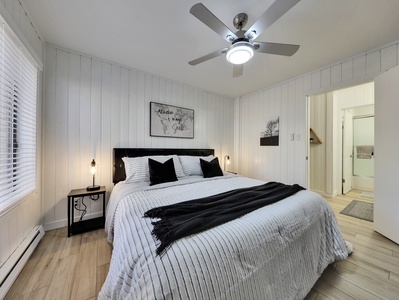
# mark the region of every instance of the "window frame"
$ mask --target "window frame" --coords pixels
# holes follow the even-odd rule
[[[37,163],[38,121],[37,117],[38,101],[38,89],[39,77],[38,65],[8,25],[0,18],[0,132],[7,133],[0,136],[0,186],[0,216],[16,205],[30,196],[37,191]]]

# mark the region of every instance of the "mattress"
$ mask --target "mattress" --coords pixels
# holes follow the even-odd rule
[[[348,251],[338,227],[334,214],[325,200],[317,194],[306,190],[301,191],[290,197],[247,214],[239,218],[203,232],[178,240],[160,256],[155,253],[158,243],[157,239],[151,235],[152,228],[151,219],[143,218],[144,213],[151,208],[208,196],[239,188],[259,185],[265,182],[236,175],[229,175],[205,179],[200,176],[186,176],[175,182],[151,186],[146,183],[118,183],[111,194],[107,210],[106,227],[109,242],[114,245],[108,274],[98,299],[303,299],[328,265],[337,260],[345,259],[348,255]]]

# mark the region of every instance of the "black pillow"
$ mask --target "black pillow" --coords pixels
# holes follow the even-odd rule
[[[219,176],[223,176],[223,173],[220,167],[219,162],[217,156],[216,158],[209,162],[200,158],[200,163],[204,178],[209,178]]]
[[[148,160],[149,167],[150,181],[150,185],[154,185],[167,182],[171,182],[176,181],[178,180],[176,176],[173,160],[173,158],[170,159],[162,163],[159,162],[150,158]]]

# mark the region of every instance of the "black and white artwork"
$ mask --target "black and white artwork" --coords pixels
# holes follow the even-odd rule
[[[276,118],[267,122],[264,128],[264,131],[261,132],[260,137],[260,146],[278,146],[279,144],[279,117]]]
[[[150,135],[153,136],[164,137],[187,138],[194,138],[194,110],[161,103],[150,102]]]

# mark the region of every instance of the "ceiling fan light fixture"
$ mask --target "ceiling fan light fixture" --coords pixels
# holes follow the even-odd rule
[[[226,57],[227,61],[233,64],[242,64],[250,60],[254,54],[254,50],[252,45],[248,42],[237,42],[230,46],[228,52],[227,50]]]

